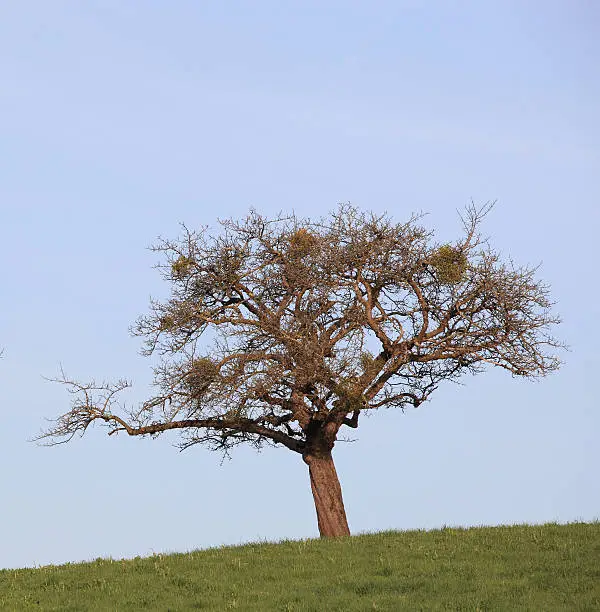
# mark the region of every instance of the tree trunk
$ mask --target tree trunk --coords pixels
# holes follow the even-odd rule
[[[332,456],[331,451],[326,451],[315,454],[304,454],[303,459],[308,464],[311,486],[316,509],[320,537],[334,537],[351,535],[349,529],[342,496],[342,492]]]

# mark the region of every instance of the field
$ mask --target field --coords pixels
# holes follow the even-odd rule
[[[465,529],[449,528],[430,531],[385,532],[332,540],[285,541],[280,543],[258,543],[128,560],[99,559],[95,562],[0,571],[0,610],[191,610],[322,611],[383,610],[544,610],[600,610],[600,522],[558,525],[482,527]]]

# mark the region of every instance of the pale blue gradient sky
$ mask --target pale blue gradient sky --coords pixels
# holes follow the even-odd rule
[[[281,210],[317,217],[344,200],[406,221],[412,211],[428,211],[426,222],[442,239],[455,237],[461,226],[456,212],[470,201],[499,200],[483,229],[497,248],[520,263],[542,264],[539,274],[550,283],[564,323],[556,333],[572,347],[561,372],[537,383],[516,380],[498,370],[442,388],[418,410],[384,412],[362,422],[353,444],[338,444],[335,454],[352,531],[525,522],[591,520],[600,517],[600,420],[597,393],[600,294],[597,281],[600,186],[600,4],[591,0],[450,2],[304,1],[204,2],[20,0],[0,3],[0,255],[2,270],[0,319],[1,463],[0,568],[136,555],[263,539],[312,537],[318,533],[306,466],[286,449],[239,450],[220,467],[220,456],[198,447],[179,454],[168,436],[156,441],[110,437],[97,429],[65,446],[47,449],[27,442],[49,418],[69,408],[66,390],[41,378],[57,375],[60,362],[73,378],[133,378],[132,402],[144,398],[151,378],[150,363],[138,355],[139,341],[128,336],[128,326],[148,308],[148,297],[166,294],[147,247],[160,235],[177,237],[180,223],[214,225],[217,217],[242,217],[252,205],[269,216]]]

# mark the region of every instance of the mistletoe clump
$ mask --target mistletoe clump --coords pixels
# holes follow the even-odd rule
[[[180,280],[184,278],[189,275],[194,263],[194,259],[188,256],[180,255],[171,265],[171,270],[173,278]]]
[[[375,371],[378,367],[375,357],[368,351],[363,351],[360,356],[360,363],[362,367],[364,373],[371,373]]]
[[[197,358],[192,361],[190,370],[185,379],[185,385],[191,396],[195,398],[201,397],[206,391],[210,385],[218,376],[219,370],[216,364],[210,358]]]
[[[160,316],[159,321],[159,331],[166,332],[174,329],[176,325],[176,321],[175,321],[174,317],[168,314]]]
[[[358,411],[365,407],[367,402],[358,384],[358,377],[349,377],[341,380],[336,387],[336,394],[338,399],[333,403],[339,407],[343,406],[343,407],[350,412]]]
[[[315,248],[317,246],[318,240],[316,236],[304,228],[300,228],[292,234],[289,240],[289,255],[296,258],[303,258],[310,254]]]
[[[450,245],[443,245],[436,250],[430,259],[429,263],[434,267],[438,280],[444,284],[457,284],[463,280],[468,266],[467,256],[461,250]]]

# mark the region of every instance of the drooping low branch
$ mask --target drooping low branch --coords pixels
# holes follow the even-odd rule
[[[113,421],[121,426],[114,429],[108,435],[125,430],[130,436],[155,434],[177,429],[208,429],[226,432],[230,430],[242,433],[253,434],[266,438],[283,445],[296,452],[302,453],[303,443],[283,433],[264,427],[249,419],[236,419],[235,423],[229,423],[224,419],[188,419],[163,423],[157,423],[150,425],[138,427],[133,427],[113,415],[103,415],[98,417],[108,422]]]
[[[50,445],[67,442],[78,432],[83,434],[93,422],[99,421],[110,427],[109,436],[122,431],[131,436],[154,435],[172,430],[187,429],[201,430],[206,429],[226,434],[239,433],[251,435],[266,439],[276,444],[281,444],[298,453],[302,453],[304,446],[303,441],[277,430],[265,426],[251,419],[237,417],[233,421],[223,417],[187,419],[160,422],[154,422],[146,425],[129,423],[125,418],[113,413],[118,393],[131,386],[128,381],[120,381],[114,384],[103,383],[99,385],[94,382],[84,384],[71,380],[62,371],[62,378],[52,380],[67,385],[71,394],[79,394],[82,398],[76,396],[71,410],[55,421],[55,426],[38,436],[36,440],[53,439]],[[287,419],[283,418],[275,424],[279,425],[284,424]],[[93,393],[100,393],[100,397],[95,401]]]

